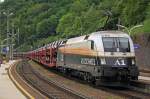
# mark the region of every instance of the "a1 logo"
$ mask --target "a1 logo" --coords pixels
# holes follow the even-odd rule
[[[125,62],[125,60],[123,59],[117,59],[114,65],[126,65]]]

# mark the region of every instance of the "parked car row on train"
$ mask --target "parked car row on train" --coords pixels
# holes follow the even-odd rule
[[[67,75],[72,75],[80,77],[89,82],[93,82],[97,84],[101,84],[101,83],[109,85],[129,84],[130,80],[138,80],[138,77],[139,73],[138,68],[136,65],[134,48],[133,43],[129,35],[123,32],[119,31],[98,31],[100,32],[95,32],[88,35],[72,38],[66,40],[58,41],[53,42],[35,50],[27,52],[26,55],[27,57],[40,63],[50,68],[54,68],[58,69],[62,72],[69,74]]]

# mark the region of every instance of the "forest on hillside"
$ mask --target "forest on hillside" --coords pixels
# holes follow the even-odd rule
[[[9,31],[15,33],[19,32],[19,43],[17,39],[14,40],[15,45],[19,50],[24,51],[31,50],[53,41],[56,40],[64,39],[76,36],[88,34],[95,31],[104,30],[117,30],[118,28],[115,24],[120,24],[129,28],[129,29],[136,25],[143,24],[142,27],[131,32],[133,36],[139,33],[146,33],[150,36],[150,0],[4,0],[6,1],[0,4],[0,40],[6,39],[7,27],[7,23],[9,20]]]

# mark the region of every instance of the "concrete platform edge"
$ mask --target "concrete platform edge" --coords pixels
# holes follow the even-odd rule
[[[8,71],[8,75],[10,79],[14,84],[17,88],[17,89],[21,91],[21,93],[29,99],[34,99],[34,97],[27,92],[14,78],[11,73],[11,70],[12,66],[16,64],[16,62],[12,64],[11,65],[8,70],[7,73]]]

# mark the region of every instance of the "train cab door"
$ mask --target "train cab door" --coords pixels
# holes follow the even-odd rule
[[[102,51],[99,51],[101,44],[100,46],[101,43],[99,39],[101,37],[97,36],[98,37],[93,40],[88,40],[90,43],[90,47],[92,48],[90,48],[93,53],[95,53],[94,57],[95,63],[94,61],[95,66],[100,66],[100,62],[99,59],[100,61],[99,57],[99,53]]]

